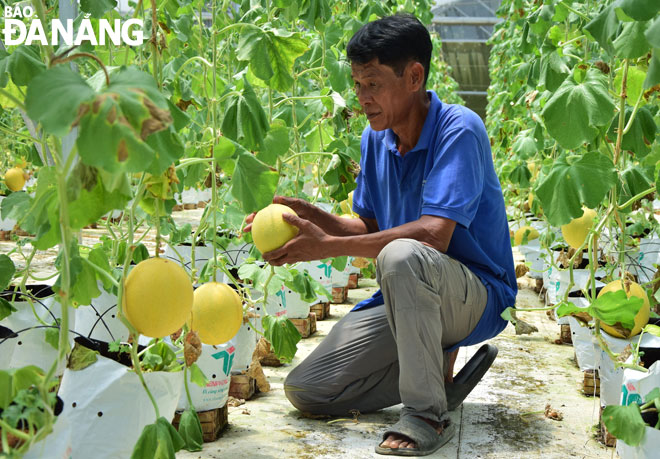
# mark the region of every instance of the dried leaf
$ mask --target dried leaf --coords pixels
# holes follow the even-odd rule
[[[197,361],[202,352],[202,344],[200,339],[195,331],[189,331],[186,336],[184,340],[184,355],[186,366],[190,367],[194,363]]]

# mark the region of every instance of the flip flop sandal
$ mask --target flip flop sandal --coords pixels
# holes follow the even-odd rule
[[[488,344],[484,344],[458,373],[454,378],[452,383],[446,383],[445,386],[446,395],[449,411],[456,409],[465,399],[483,377],[490,367],[497,356],[498,350],[494,345]]]
[[[446,421],[443,431],[439,434],[434,427],[418,417],[412,415],[408,415],[403,417],[387,431],[383,435],[383,441],[385,441],[389,435],[393,434],[407,437],[418,446],[415,448],[392,448],[376,446],[375,452],[382,455],[411,456],[425,456],[433,453],[443,446],[454,436],[456,429],[452,422]]]

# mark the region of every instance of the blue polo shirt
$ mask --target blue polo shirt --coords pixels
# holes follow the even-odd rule
[[[363,133],[361,144],[361,168],[353,198],[353,210],[361,216],[377,220],[380,231],[417,220],[423,215],[432,215],[451,219],[457,223],[446,254],[466,265],[481,280],[489,293],[486,308],[476,327],[468,337],[448,350],[481,342],[499,334],[508,323],[499,316],[504,309],[515,304],[517,286],[505,206],[499,181],[494,169],[489,139],[482,120],[472,111],[462,106],[442,103],[434,91],[428,91],[431,104],[417,145],[402,157],[396,147],[396,138],[393,130],[374,131],[368,126]],[[384,304],[380,289],[374,296],[357,304],[353,311]]]

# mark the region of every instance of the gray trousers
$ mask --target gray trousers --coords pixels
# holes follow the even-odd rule
[[[389,243],[377,257],[377,280],[383,293],[385,305],[348,313],[334,326],[329,334],[308,357],[290,372],[284,383],[284,389],[287,397],[295,407],[302,411],[316,414],[345,415],[351,410],[356,409],[364,413],[403,403],[402,415],[413,414],[437,421],[445,417],[447,406],[444,383],[449,354],[443,351],[468,336],[477,324],[485,308],[488,293],[477,276],[461,263],[438,251],[412,239],[399,239]]]

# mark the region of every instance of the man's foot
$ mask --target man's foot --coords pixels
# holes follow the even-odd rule
[[[375,448],[376,453],[385,455],[408,456],[425,456],[431,454],[436,451],[449,441],[454,435],[456,431],[455,425],[448,420],[438,422],[432,421],[418,416],[410,415],[405,415],[394,425],[384,433],[383,440],[380,445]]]
[[[402,448],[415,449],[417,448],[417,444],[409,438],[400,434],[391,434],[379,445],[384,448],[398,449]],[[414,417],[422,420],[435,429],[439,436],[442,433],[445,427],[445,423],[442,423],[418,416],[414,416]]]

